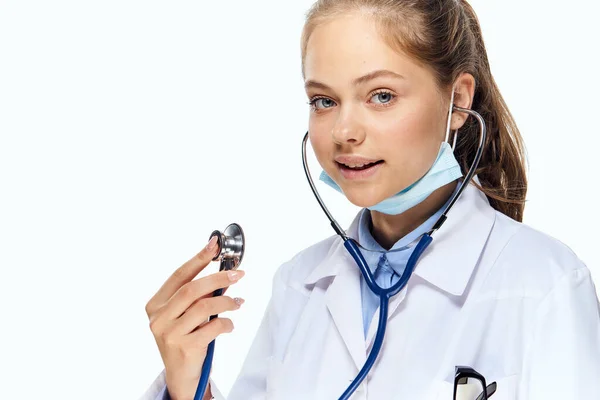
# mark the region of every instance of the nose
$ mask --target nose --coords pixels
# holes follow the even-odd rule
[[[339,114],[339,116],[331,132],[334,143],[341,145],[346,144],[351,144],[356,145],[361,143],[364,141],[366,134],[362,125],[358,120],[356,111],[352,112],[353,111],[348,109],[344,112]]]

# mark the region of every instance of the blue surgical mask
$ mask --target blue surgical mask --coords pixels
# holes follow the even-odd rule
[[[370,210],[381,212],[386,214],[395,215],[400,214],[425,200],[433,191],[461,177],[462,175],[461,169],[453,154],[452,148],[447,142],[443,142],[440,148],[437,158],[433,165],[424,176],[414,183],[400,192],[368,208]],[[332,187],[343,194],[341,188],[323,171],[320,176],[320,180]]]
[[[373,206],[367,208],[370,210],[377,211],[385,214],[398,215],[422,202],[432,193],[439,188],[463,176],[462,175],[461,168],[454,156],[452,147],[448,144],[447,140],[449,135],[450,121],[452,109],[450,107],[446,133],[446,139],[441,145],[436,159],[432,166],[426,174],[407,188]],[[325,171],[322,171],[319,179],[339,192],[343,194],[341,189]],[[450,105],[453,104],[454,91],[453,91]]]

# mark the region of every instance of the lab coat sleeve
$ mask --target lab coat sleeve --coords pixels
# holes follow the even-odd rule
[[[570,399],[600,399],[600,308],[595,287],[588,269],[584,266],[568,272],[559,280],[541,302],[536,315],[534,328],[529,348],[524,360],[520,400]]]
[[[171,400],[167,389],[165,377],[165,371],[164,368],[158,376],[146,391],[140,398],[139,400]],[[215,400],[225,400],[225,398],[218,389],[215,384],[211,377],[209,379],[209,387],[211,388],[211,392]]]

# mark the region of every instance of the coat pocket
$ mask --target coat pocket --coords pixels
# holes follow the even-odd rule
[[[497,389],[490,400],[516,400],[519,378],[518,373],[500,378],[495,380],[493,379],[487,382],[488,385],[495,381],[497,385]],[[430,400],[453,400],[453,393],[454,387],[453,382],[442,381],[438,381],[434,383],[432,396],[428,396]],[[460,385],[457,395],[456,400],[475,400],[481,391],[480,385],[465,384],[467,385]]]

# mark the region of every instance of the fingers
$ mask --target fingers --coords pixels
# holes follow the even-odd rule
[[[232,321],[228,318],[220,318],[220,317],[212,320],[205,325],[200,329],[186,336],[188,340],[193,343],[197,346],[201,346],[205,347],[213,340],[218,336],[223,333],[230,333],[234,328]]]
[[[234,299],[227,296],[216,296],[218,297],[207,298],[197,302],[190,307],[177,321],[173,327],[173,333],[182,336],[193,332],[196,327],[203,325],[202,330],[209,324],[202,325],[208,320],[210,316],[219,314],[228,311],[238,310],[243,303],[243,299],[238,298]]]
[[[212,297],[212,293],[218,289],[227,287],[239,281],[244,275],[244,271],[238,270],[236,271],[221,271],[210,275],[187,283],[176,292],[161,312],[161,318],[168,320],[173,320],[180,317],[194,302],[203,297]]]
[[[210,263],[216,254],[218,249],[217,242],[217,237],[213,236],[206,246],[195,256],[186,262],[173,273],[150,300],[146,306],[146,311],[149,316],[166,302],[185,284],[189,282]]]

